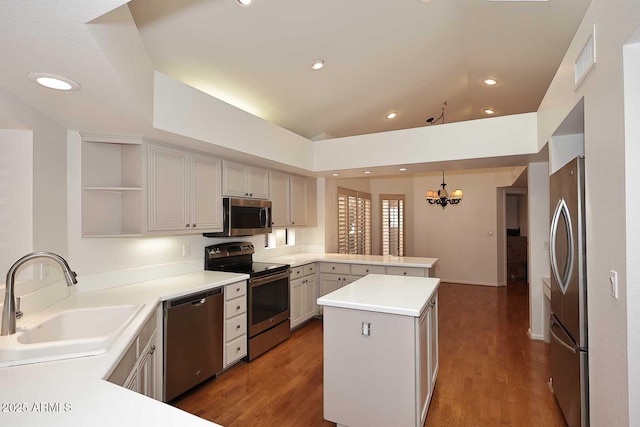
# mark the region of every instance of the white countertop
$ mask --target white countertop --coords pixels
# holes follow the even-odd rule
[[[162,301],[237,282],[249,278],[246,274],[227,273],[210,271],[199,271],[192,273],[93,292],[73,295],[34,316],[26,315],[16,323],[18,328],[34,323],[60,310],[123,304],[144,304],[143,308],[106,352],[100,355],[49,362],[0,368],[0,425],[13,426],[112,426],[116,425],[191,426],[213,426],[217,425],[171,406],[102,380],[108,376],[147,320],[156,313],[157,305]],[[56,410],[47,412],[40,407],[39,403],[45,403]],[[15,412],[21,408],[26,408],[26,412]],[[5,337],[0,337],[0,346]]]
[[[284,255],[262,259],[259,261],[264,261],[288,264],[292,266],[298,266],[306,263],[322,261],[355,264],[383,264],[387,266],[415,267],[424,268],[433,268],[438,260],[437,258],[417,257],[402,257],[386,255],[362,255],[348,254],[326,253],[294,253],[296,254]]]
[[[317,301],[319,305],[408,316],[419,317],[437,290],[441,280],[437,278],[397,276],[370,274],[319,298]]]

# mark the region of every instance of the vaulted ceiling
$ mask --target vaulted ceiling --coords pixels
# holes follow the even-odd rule
[[[132,0],[129,7],[155,69],[278,125],[311,139],[322,139],[425,126],[431,116],[436,124],[446,101],[444,121],[448,123],[487,117],[483,110],[491,107],[498,116],[536,111],[591,0],[508,1],[504,0],[257,0],[249,7],[243,7],[235,0],[185,0],[166,2],[151,0]],[[316,71],[310,67],[315,60],[324,60],[325,67]],[[495,78],[499,84],[490,87],[482,82],[486,78]],[[391,111],[399,115],[392,120],[385,117]]]

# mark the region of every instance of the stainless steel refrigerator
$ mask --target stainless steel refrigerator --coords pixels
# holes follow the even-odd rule
[[[587,298],[586,269],[584,179],[584,158],[578,157],[550,176],[551,221],[550,234],[551,292],[550,352],[551,358],[552,385],[556,399],[563,413],[569,427],[589,426],[588,381]]]

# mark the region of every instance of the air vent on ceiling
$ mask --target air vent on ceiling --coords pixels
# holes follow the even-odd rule
[[[575,85],[576,89],[582,82],[590,70],[592,69],[596,62],[595,30],[595,26],[594,26],[591,34],[584,47],[580,53],[574,64]]]

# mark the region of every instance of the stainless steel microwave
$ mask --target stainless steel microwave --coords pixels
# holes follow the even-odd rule
[[[207,237],[220,237],[243,236],[266,234],[272,232],[271,223],[271,209],[272,205],[271,201],[251,199],[235,198],[223,198],[223,232],[203,233]]]

